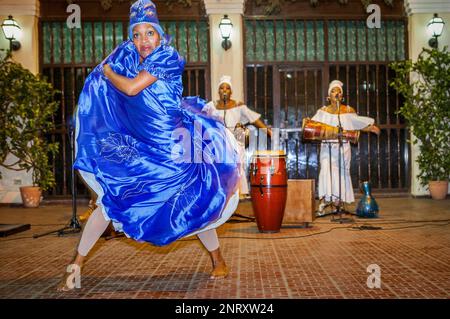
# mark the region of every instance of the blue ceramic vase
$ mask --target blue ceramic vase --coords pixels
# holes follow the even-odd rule
[[[374,198],[371,194],[371,188],[370,183],[366,181],[362,183],[361,187],[364,193],[364,194],[357,206],[356,213],[357,216],[363,218],[377,218],[379,210],[378,205]]]

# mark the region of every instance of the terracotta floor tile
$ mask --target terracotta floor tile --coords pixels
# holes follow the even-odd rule
[[[157,247],[122,237],[109,240],[101,238],[88,257],[82,274],[81,289],[66,293],[57,293],[55,289],[78,241],[79,234],[58,237],[53,234],[35,239],[31,235],[61,228],[71,217],[71,205],[44,205],[37,209],[0,206],[0,223],[31,223],[31,230],[0,239],[0,299],[26,298],[159,299],[254,299],[365,298],[450,298],[450,200],[434,201],[430,199],[395,198],[377,198],[381,210],[379,219],[355,219],[355,224],[342,224],[331,222],[329,217],[318,218],[309,228],[301,228],[293,224],[284,224],[278,234],[259,234],[255,222],[227,223],[218,229],[223,254],[231,270],[227,279],[209,280],[210,258],[196,238],[186,238],[164,247]],[[367,285],[369,265],[379,265],[381,272],[381,288],[370,289]],[[251,215],[251,202],[244,202],[239,205],[239,213]],[[380,226],[381,230],[357,230],[360,225]],[[80,213],[87,208],[79,205]]]

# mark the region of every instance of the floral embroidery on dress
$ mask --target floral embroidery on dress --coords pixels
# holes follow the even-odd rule
[[[143,193],[143,189],[144,189],[146,185],[151,184],[151,181],[141,181],[133,188],[125,191],[123,195],[122,196],[122,200],[132,197],[137,196]]]
[[[199,195],[195,194],[189,186],[185,184],[183,184],[177,191],[173,197],[167,202],[172,208],[176,210],[188,208],[195,208],[199,206],[196,204],[196,200],[198,196]]]
[[[136,141],[130,136],[124,135],[117,133],[109,133],[109,135],[107,138],[99,140],[98,143],[100,147],[100,155],[106,159],[117,163],[121,163],[125,161],[133,161],[139,158],[140,156],[139,152],[136,147]]]

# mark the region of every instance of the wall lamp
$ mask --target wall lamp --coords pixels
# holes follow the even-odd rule
[[[233,25],[231,21],[228,17],[228,15],[224,15],[219,25],[220,32],[223,39],[222,44],[222,48],[223,46],[224,50],[228,50],[231,46],[231,41],[228,39],[230,38]]]
[[[444,25],[445,23],[442,18],[438,17],[437,13],[435,13],[432,19],[428,22],[427,27],[428,32],[432,37],[429,41],[428,43],[430,47],[434,48],[438,48],[438,37],[442,35]]]
[[[4,20],[1,26],[6,39],[10,41],[10,51],[15,51],[20,49],[21,45],[19,41],[17,41],[17,39],[21,31],[21,29],[18,23],[13,19],[12,15],[9,15],[7,19]]]

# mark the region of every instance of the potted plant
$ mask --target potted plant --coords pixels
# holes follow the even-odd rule
[[[397,74],[390,84],[394,88],[404,97],[404,103],[399,112],[406,120],[415,137],[413,144],[419,143],[420,153],[416,159],[420,170],[418,177],[422,186],[428,185],[432,198],[441,199],[446,198],[448,187],[448,181],[450,174],[450,149],[449,145],[450,137],[450,54],[445,46],[442,50],[436,49],[423,49],[416,62],[410,60],[392,63],[391,67]],[[441,189],[441,194],[436,194],[435,191]]]
[[[22,200],[25,207],[38,207],[41,197],[41,192],[54,186],[55,180],[49,161],[49,156],[54,156],[58,150],[58,143],[49,143],[44,135],[55,128],[51,118],[58,108],[58,102],[54,101],[54,96],[57,91],[40,76],[36,76],[19,64],[11,60],[9,53],[5,58],[0,60],[0,164],[8,169],[32,171],[32,186],[21,187]],[[9,154],[13,155],[15,160],[11,163],[5,163],[6,158]],[[31,195],[26,193],[31,191]]]

